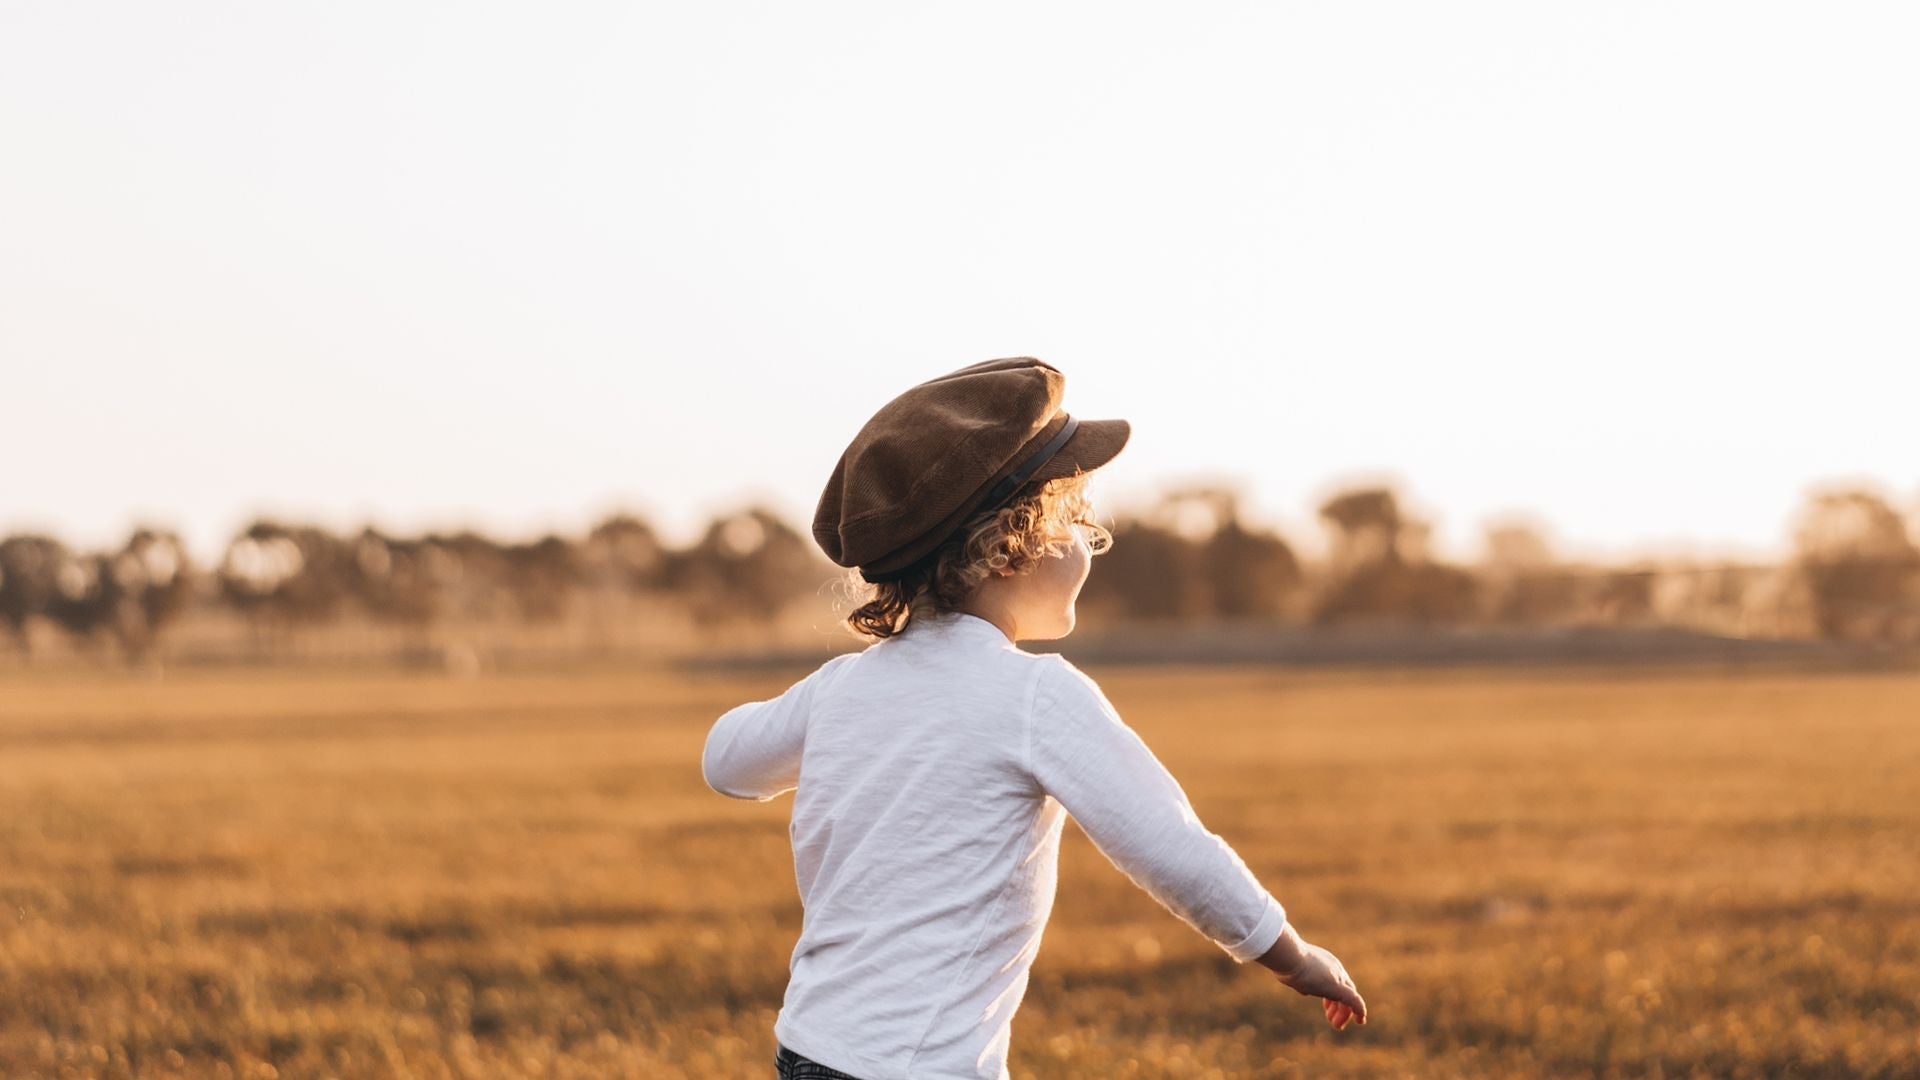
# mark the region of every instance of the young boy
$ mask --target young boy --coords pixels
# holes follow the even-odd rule
[[[703,775],[718,793],[764,801],[795,790],[791,830],[804,918],[775,1032],[777,1076],[879,1080],[961,1077],[1006,1080],[1009,1035],[1054,899],[1059,838],[1067,815],[1137,884],[1239,961],[1258,961],[1299,993],[1319,997],[1335,1029],[1366,1020],[1366,1006],[1338,959],[1295,933],[1282,907],[1224,841],[1201,824],[1180,786],[1084,673],[1058,655],[1025,653],[1014,643],[1069,635],[1092,555],[1112,542],[1090,515],[1086,474],[1115,457],[1131,433],[1126,420],[1078,420],[1058,409],[1065,376],[1037,359],[1012,358],[973,365],[910,389],[876,413],[844,453],[818,505],[814,537],[864,594],[847,625],[876,643],[833,659],[774,699],[741,705],[718,718],[703,750]]]

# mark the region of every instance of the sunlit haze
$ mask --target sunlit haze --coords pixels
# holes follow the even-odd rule
[[[1779,553],[1810,484],[1856,478],[1911,509],[1920,493],[1920,271],[1919,8],[1895,4],[1049,5],[12,3],[0,7],[0,458],[0,530],[43,529],[83,546],[116,543],[136,521],[169,525],[208,555],[256,514],[406,530],[473,525],[506,536],[584,529],[605,512],[631,508],[682,539],[709,515],[764,500],[803,529],[836,456],[871,413],[910,384],[992,356],[1037,355],[1065,370],[1070,412],[1132,420],[1134,439],[1096,486],[1104,511],[1196,479],[1238,481],[1250,513],[1312,548],[1316,502],[1354,479],[1392,479],[1448,557],[1472,557],[1488,519],[1528,514],[1565,553]]]

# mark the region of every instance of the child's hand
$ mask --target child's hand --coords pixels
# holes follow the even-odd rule
[[[1289,924],[1275,945],[1257,961],[1272,970],[1283,984],[1303,995],[1321,997],[1324,1012],[1336,1030],[1343,1030],[1350,1021],[1366,1022],[1366,1005],[1350,977],[1337,957],[1326,949],[1301,940]]]

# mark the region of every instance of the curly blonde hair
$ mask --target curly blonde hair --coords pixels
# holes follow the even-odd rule
[[[1062,555],[1073,545],[1075,527],[1085,528],[1089,549],[1096,555],[1112,548],[1112,533],[1093,519],[1087,487],[1090,474],[1079,470],[1071,476],[1027,483],[1002,506],[973,515],[937,548],[932,562],[903,579],[869,584],[856,567],[841,578],[843,593],[855,606],[844,622],[857,637],[884,639],[903,632],[917,615],[956,612],[985,580],[1001,572],[1026,574],[1044,558]]]

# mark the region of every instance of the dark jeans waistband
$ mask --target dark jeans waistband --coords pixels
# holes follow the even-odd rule
[[[815,1062],[777,1043],[775,1059],[778,1080],[861,1080],[852,1075]]]

